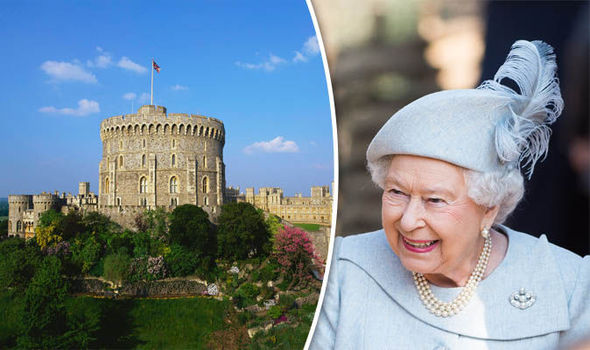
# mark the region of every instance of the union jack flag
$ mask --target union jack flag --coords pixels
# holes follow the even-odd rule
[[[160,68],[154,60],[152,60],[152,64],[154,71],[155,69],[158,73],[160,72]]]

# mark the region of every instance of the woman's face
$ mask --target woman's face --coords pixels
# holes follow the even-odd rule
[[[482,228],[491,226],[495,215],[492,211],[478,205],[467,196],[467,189],[462,168],[443,161],[423,157],[404,155],[393,156],[386,178],[382,201],[382,222],[389,244],[407,270],[424,274],[432,282],[438,279],[443,284],[448,283],[448,279],[452,280],[451,284],[463,285],[475,266],[483,245],[483,239],[480,234]]]

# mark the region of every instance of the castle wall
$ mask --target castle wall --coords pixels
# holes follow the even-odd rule
[[[117,116],[106,119],[101,123],[101,139],[103,143],[103,156],[99,166],[99,207],[116,206],[130,207],[139,206],[146,208],[163,207],[172,208],[184,204],[194,204],[202,207],[208,212],[217,213],[224,200],[225,178],[225,166],[223,162],[223,148],[225,140],[225,130],[222,122],[218,119],[196,115],[166,113],[166,108],[159,106],[148,105],[140,107],[136,114]]]

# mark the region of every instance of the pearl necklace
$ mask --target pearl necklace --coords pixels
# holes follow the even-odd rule
[[[491,235],[485,239],[484,245],[476,266],[469,278],[467,283],[455,299],[450,302],[444,302],[436,298],[432,292],[429,284],[425,277],[420,273],[412,272],[415,284],[420,298],[427,309],[436,316],[441,317],[450,317],[455,315],[463,309],[469,301],[474,293],[485,272],[491,251],[492,247]]]

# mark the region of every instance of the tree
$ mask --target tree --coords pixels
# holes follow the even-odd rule
[[[283,226],[281,223],[281,219],[277,216],[273,214],[269,214],[268,217],[265,222],[272,237],[274,237],[279,231]]]
[[[104,264],[104,278],[113,282],[119,285],[126,279],[129,273],[131,261],[130,257],[126,254],[121,252],[109,255],[105,257]]]
[[[189,249],[201,257],[216,256],[215,236],[213,227],[208,218],[208,214],[201,208],[190,204],[185,204],[174,209],[170,216],[170,239],[171,243],[176,243]]]
[[[265,224],[263,216],[249,203],[239,203],[233,202],[222,206],[222,210],[219,219],[217,239],[218,243],[218,255],[227,259],[245,259],[256,256],[265,255],[269,252],[270,247],[269,241],[270,235]]]
[[[67,215],[63,216],[59,221],[56,228],[59,233],[60,233],[63,240],[68,240],[79,235],[84,232],[86,228],[82,220],[82,216],[78,211],[70,210]]]
[[[30,348],[57,348],[61,347],[62,334],[66,331],[66,319],[64,302],[68,288],[68,284],[61,276],[61,261],[55,256],[47,256],[35,274],[25,293],[25,306],[22,321],[24,329],[24,333],[18,340],[19,347]]]
[[[281,268],[281,272],[285,276],[291,277],[291,282],[287,290],[298,284],[304,284],[312,280],[312,269],[319,265],[320,260],[319,256],[315,253],[312,241],[308,236],[306,232],[298,228],[284,226],[279,232],[275,238],[275,256]]]
[[[44,250],[50,246],[62,241],[63,239],[61,235],[57,230],[57,226],[53,223],[46,226],[39,226],[35,228],[35,238],[37,243],[42,250]]]
[[[51,225],[58,226],[61,221],[62,220],[64,215],[60,212],[58,212],[53,209],[49,209],[41,214],[38,221],[38,227],[46,227]]]
[[[15,288],[20,291],[24,291],[35,273],[41,261],[41,253],[35,241],[31,240],[26,242],[20,238],[10,238],[0,242],[0,289],[9,288]]]

